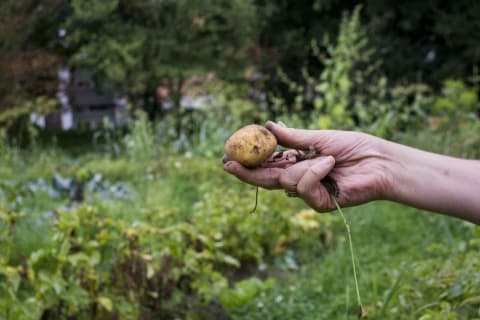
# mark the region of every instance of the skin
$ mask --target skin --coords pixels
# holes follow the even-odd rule
[[[234,175],[242,181],[268,189],[283,189],[288,192],[294,192],[311,207],[320,212],[327,212],[336,209],[332,198],[321,181],[328,175],[336,181],[339,192],[337,200],[342,207],[353,206],[375,200],[390,200],[422,209],[445,214],[475,223],[480,225],[480,161],[455,158],[424,151],[378,138],[367,134],[357,132],[328,130],[306,130],[287,128],[282,125],[267,121],[266,126],[277,138],[279,144],[292,150],[283,153],[281,158],[276,153],[259,168],[249,169],[232,160],[224,164],[224,170]],[[297,163],[298,150],[309,150],[315,155]]]

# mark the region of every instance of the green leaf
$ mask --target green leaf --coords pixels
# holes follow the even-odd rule
[[[111,312],[113,309],[113,304],[110,298],[106,297],[98,297],[97,300],[98,303],[102,306],[108,311]]]
[[[81,252],[68,256],[68,261],[75,267],[80,263],[89,261],[89,256],[86,254],[82,252]]]
[[[241,281],[236,283],[234,289],[226,289],[221,291],[219,295],[219,299],[221,304],[226,308],[231,310],[240,308],[246,305],[247,303],[261,292],[273,285],[272,281],[263,282],[259,279],[254,277],[246,280]]]
[[[222,262],[235,267],[240,267],[240,261],[232,256],[220,252],[217,254],[217,258]]]
[[[476,305],[480,305],[480,295],[478,296],[476,296],[470,297],[462,301],[460,305],[462,305],[462,306],[467,304]]]

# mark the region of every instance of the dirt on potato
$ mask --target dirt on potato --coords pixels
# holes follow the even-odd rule
[[[273,153],[277,145],[277,141],[275,136],[270,131],[264,127],[259,125],[248,125],[236,131],[226,142],[225,147],[225,156],[226,160],[234,160],[249,168],[260,166],[259,165],[263,162]]]

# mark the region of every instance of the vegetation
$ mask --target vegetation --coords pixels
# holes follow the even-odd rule
[[[2,153],[0,299],[0,311],[4,319],[63,319],[68,317],[77,319],[126,318],[163,318],[288,319],[294,316],[309,319],[355,318],[357,311],[348,244],[341,217],[335,213],[318,215],[301,203],[278,192],[261,190],[256,214],[250,214],[256,191],[222,172],[218,152],[211,156],[192,153],[173,153],[154,141],[158,134],[144,118],[136,123],[126,140],[124,151],[116,157],[104,152],[90,153],[73,158],[56,149],[22,151],[4,145]],[[478,313],[479,263],[477,252],[480,236],[477,228],[468,223],[386,202],[380,202],[346,210],[358,259],[360,288],[364,305],[370,319],[436,319],[448,316],[453,319],[473,319]],[[421,147],[436,146],[438,152],[450,144],[436,144],[436,139],[443,139],[449,134],[424,131],[415,141]],[[452,137],[465,142],[470,130],[459,129]],[[459,154],[464,148],[459,146],[452,154]],[[78,198],[80,187],[83,191],[82,199]]]
[[[347,233],[339,213],[317,214],[298,199],[286,197],[282,192],[260,190],[256,212],[250,213],[255,201],[255,189],[222,172],[221,161],[225,140],[242,125],[280,119],[289,126],[359,130],[428,150],[467,158],[480,158],[480,86],[477,78],[464,77],[446,78],[439,84],[409,77],[402,80],[389,72],[390,61],[381,61],[381,48],[370,30],[390,29],[373,12],[386,5],[393,14],[405,7],[374,2],[324,22],[330,37],[312,37],[320,26],[302,18],[309,12],[338,13],[351,5],[328,1],[302,1],[292,9],[289,2],[235,1],[108,1],[42,1],[48,16],[55,5],[66,4],[69,19],[53,16],[54,26],[77,27],[67,36],[72,46],[57,54],[98,67],[99,84],[136,90],[130,94],[149,93],[151,83],[173,74],[172,83],[200,68],[238,74],[237,62],[255,65],[268,76],[256,89],[265,93],[265,99],[252,100],[244,95],[248,85],[220,76],[200,89],[216,98],[197,109],[151,120],[149,108],[134,108],[132,123],[122,130],[106,126],[94,132],[71,132],[56,136],[22,120],[34,109],[52,107],[48,94],[34,92],[21,77],[3,92],[20,100],[2,99],[0,150],[0,319],[357,319],[358,308]],[[388,202],[376,202],[345,210],[355,251],[360,294],[368,319],[475,319],[480,317],[480,229],[470,223]],[[0,4],[0,16],[12,18],[0,21],[0,29],[22,23],[32,27],[48,20],[32,1],[5,1]],[[247,49],[249,32],[260,32],[259,47],[272,55],[267,64],[247,60],[239,48]],[[404,35],[407,29],[416,32],[426,11],[423,4],[410,5],[421,10],[400,24]],[[11,33],[0,49],[12,59],[24,49]],[[458,45],[470,48],[459,60],[466,64],[478,63],[473,36]],[[54,45],[32,41],[33,33],[19,33],[26,43],[50,53]],[[157,46],[155,29],[166,22],[164,50]],[[256,28],[238,29],[256,15],[263,17]],[[278,26],[282,19],[310,24],[308,30],[292,23]],[[275,55],[275,49],[283,40],[285,54]],[[308,65],[295,63],[308,52]],[[98,31],[100,40],[87,37]],[[20,14],[41,19],[19,19]],[[20,135],[30,144],[20,144]],[[17,73],[0,73],[0,78]],[[19,123],[25,128],[19,136]],[[220,55],[209,57],[216,49]]]
[[[72,1],[73,14],[67,20],[67,29],[72,31],[66,39],[75,52],[72,58],[74,65],[89,67],[95,71],[99,82],[134,96],[144,96],[144,108],[152,115],[159,112],[160,105],[156,98],[156,91],[159,83],[165,83],[170,91],[177,120],[181,115],[180,102],[185,82],[191,75],[215,72],[232,76],[245,61],[247,45],[249,45],[254,25],[253,14],[253,7],[250,1],[137,1],[133,3],[129,1],[107,0],[109,1]]]

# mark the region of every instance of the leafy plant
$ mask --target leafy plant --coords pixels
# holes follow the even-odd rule
[[[249,310],[245,308],[251,300],[259,296],[263,292],[270,288],[274,285],[274,281],[275,280],[271,279],[264,281],[254,277],[244,280],[235,283],[234,288],[222,290],[219,295],[219,300],[223,307],[227,309],[229,312],[236,313],[248,313]]]
[[[316,40],[312,40],[311,45],[313,53],[324,67],[319,73],[313,73],[306,68],[301,71],[304,76],[304,83],[297,83],[288,78],[286,74],[280,71],[280,76],[296,96],[293,106],[285,106],[285,101],[274,99],[274,105],[281,114],[279,118],[284,119],[293,126],[307,127],[311,129],[357,129],[375,134],[384,137],[393,137],[398,131],[417,130],[423,127],[432,104],[429,87],[422,84],[403,86],[390,87],[387,78],[381,71],[381,62],[376,58],[375,50],[371,45],[364,27],[361,23],[360,14],[362,8],[359,4],[350,15],[346,15],[342,18],[336,44],[326,44],[326,50],[320,48]],[[295,115],[290,115],[289,109],[295,110]]]

